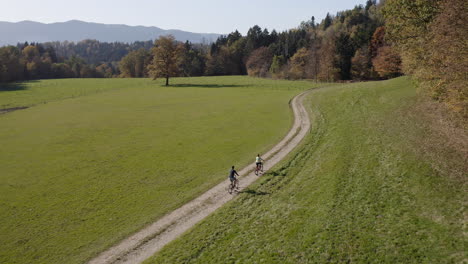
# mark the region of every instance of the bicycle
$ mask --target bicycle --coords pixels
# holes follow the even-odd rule
[[[232,194],[233,191],[238,191],[239,189],[239,181],[240,180],[236,179],[230,183],[228,187],[228,193],[231,194]]]
[[[258,163],[260,164],[256,164],[255,171],[255,175],[257,175],[258,177],[260,170],[263,174],[263,163]]]

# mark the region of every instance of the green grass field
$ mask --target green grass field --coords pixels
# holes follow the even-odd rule
[[[311,132],[300,148],[274,170],[265,175],[245,192],[178,239],[171,243],[146,263],[463,263],[467,258],[466,222],[464,218],[466,198],[466,165],[463,158],[434,127],[429,126],[419,109],[415,90],[408,78],[399,78],[388,81],[341,85],[314,91],[307,101],[313,121]]]
[[[3,87],[0,93],[0,109],[26,106],[30,108],[0,115],[0,217],[0,263],[82,263],[137,230],[195,197],[226,178],[229,167],[234,164],[240,167],[251,162],[257,153],[262,153],[282,138],[291,126],[292,115],[287,102],[300,91],[319,85],[309,82],[274,81],[244,77],[206,77],[202,78],[179,78],[171,80],[173,87],[162,87],[162,82],[145,79],[101,79],[47,80],[24,83]]]

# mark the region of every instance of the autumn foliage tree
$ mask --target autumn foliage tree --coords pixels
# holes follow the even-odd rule
[[[428,94],[438,101],[446,103],[450,109],[468,119],[468,78],[466,72],[468,65],[468,45],[466,38],[468,31],[468,6],[466,0],[416,0],[387,0],[385,7],[385,16],[390,39],[396,46],[402,57],[404,73],[413,75]]]
[[[292,79],[301,79],[306,77],[307,67],[309,59],[309,53],[307,49],[305,48],[301,48],[291,57],[289,65],[289,77]]]
[[[32,79],[45,78],[50,78],[50,70],[52,62],[49,54],[45,53],[41,54],[37,46],[30,45],[25,47],[22,51],[22,55],[25,61],[27,73],[28,73],[28,78]]]
[[[385,27],[384,26],[378,27],[373,34],[372,38],[370,42],[369,49],[369,53],[371,58],[373,58],[378,55],[377,54],[378,49],[383,46],[388,45],[385,40]]]
[[[420,78],[424,80],[427,88],[435,99],[446,102],[451,109],[459,113],[466,118],[468,118],[468,44],[467,38],[468,30],[468,5],[466,1],[462,0],[446,0],[441,3],[441,11],[430,27],[428,48],[429,56],[427,70],[420,72]]]
[[[380,77],[385,78],[392,78],[401,75],[401,59],[399,54],[396,50],[389,46],[383,46],[377,50],[377,54],[372,60],[373,65],[375,70],[379,75]]]
[[[184,47],[182,43],[177,43],[173,36],[169,35],[170,36],[161,36],[157,41],[156,39],[155,45],[152,50],[153,60],[148,66],[149,74],[155,79],[160,77],[166,79],[165,85],[168,86],[169,84],[169,78],[178,76],[181,70],[180,66]]]
[[[351,61],[351,74],[353,78],[353,79],[360,80],[365,80],[371,77],[371,69],[370,65],[369,52],[366,48],[362,48],[362,49],[357,50]]]
[[[429,26],[439,12],[439,5],[441,0],[387,0],[385,4],[384,11],[386,19],[386,32],[388,40],[396,44],[399,51],[403,58],[403,70],[408,74],[413,74],[417,72],[421,64],[425,62],[427,51],[425,46],[429,40],[428,37]]]
[[[386,30],[384,26],[381,26],[376,29],[374,33],[370,42],[369,51],[370,58],[372,59],[372,70],[376,72],[380,78],[391,78],[399,76],[402,74],[402,62],[401,57],[397,49],[390,44],[386,39]]]
[[[272,59],[273,55],[267,47],[260,47],[252,52],[246,63],[247,71],[249,76],[260,77],[265,77],[268,75],[270,67],[272,63]]]
[[[322,81],[333,81],[338,79],[338,69],[336,69],[334,65],[335,57],[335,48],[334,38],[332,32],[328,32],[328,37],[326,34],[322,40],[322,44],[318,52],[320,55],[319,68],[318,75],[318,79]]]

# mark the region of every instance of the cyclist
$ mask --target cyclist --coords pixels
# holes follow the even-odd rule
[[[233,165],[229,173],[229,178],[231,182],[232,183],[230,184],[234,186],[238,180],[237,181],[236,175],[239,176],[239,175],[235,169],[235,165],[234,167]]]
[[[258,154],[255,161],[256,165],[256,171],[257,171],[261,170],[263,173],[263,161],[264,161],[260,156],[259,154]]]

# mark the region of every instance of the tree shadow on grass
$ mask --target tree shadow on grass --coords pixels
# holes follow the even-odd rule
[[[181,88],[229,88],[244,87],[248,87],[252,85],[232,85],[210,84],[172,84],[168,86],[170,87]]]
[[[247,189],[240,192],[241,193],[245,193],[253,195],[268,195],[271,193],[266,192],[253,190],[251,189]]]
[[[22,82],[6,83],[0,83],[0,92],[13,91],[17,91],[26,90],[27,88],[27,83],[36,82],[34,81],[30,81],[26,82]]]

